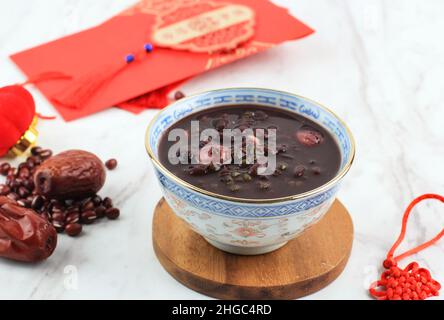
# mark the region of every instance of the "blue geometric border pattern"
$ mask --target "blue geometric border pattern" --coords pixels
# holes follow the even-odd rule
[[[294,202],[288,202],[281,204],[270,205],[264,204],[260,205],[237,203],[211,198],[207,196],[203,196],[197,193],[187,190],[176,183],[170,180],[164,175],[156,169],[155,170],[160,182],[166,189],[174,194],[179,198],[204,211],[210,212],[221,215],[233,217],[255,218],[266,217],[279,217],[287,215],[292,215],[296,213],[308,210],[323,203],[335,195],[338,188],[338,184],[327,191],[311,198]]]
[[[268,89],[242,88],[219,90],[209,92],[195,96],[182,102],[177,102],[173,108],[168,108],[163,110],[149,132],[150,140],[150,145],[157,157],[158,144],[161,136],[165,130],[177,121],[191,114],[207,108],[219,106],[244,105],[258,104],[288,110],[307,117],[324,126],[336,139],[341,150],[342,156],[341,169],[344,167],[351,155],[351,142],[346,130],[334,115],[324,110],[317,104],[298,96],[293,95]]]

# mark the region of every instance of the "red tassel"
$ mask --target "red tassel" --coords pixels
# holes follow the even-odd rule
[[[24,87],[25,86],[29,84],[36,84],[42,82],[54,80],[67,80],[72,79],[72,77],[63,73],[55,71],[50,71],[48,72],[44,72],[28,78],[25,82],[21,83],[20,82],[17,86],[21,87],[27,91],[28,92]],[[45,120],[53,120],[57,118],[54,116],[46,116],[41,114],[35,111],[35,115],[40,119]]]
[[[59,72],[50,72],[44,73],[30,79],[23,84],[22,85],[50,80],[63,79],[72,79],[66,87],[58,93],[54,95],[51,99],[55,102],[62,106],[75,109],[82,109],[90,99],[105,85],[130,64],[136,60],[144,59],[147,55],[147,53],[151,53],[154,49],[152,45],[148,43],[144,45],[143,49],[134,54],[127,55],[124,61],[109,65],[102,66],[95,70],[86,74],[73,79],[73,77]]]
[[[107,65],[71,81],[67,86],[52,98],[56,103],[69,108],[78,109],[83,108],[86,103],[108,82],[124,69],[129,64],[123,63],[118,65]]]
[[[398,238],[388,253],[387,257],[383,264],[385,270],[379,280],[371,284],[369,291],[370,295],[379,300],[423,300],[433,296],[438,296],[441,287],[440,283],[433,279],[429,271],[424,268],[420,268],[416,262],[412,262],[406,268],[401,269],[397,266],[397,262],[406,257],[419,252],[435,243],[444,236],[444,229],[432,239],[398,256],[394,257],[394,253],[405,237],[408,219],[413,207],[420,202],[427,199],[435,199],[444,203],[444,197],[434,194],[425,194],[413,200],[406,210],[403,216],[401,232]]]
[[[59,79],[72,79],[63,90],[53,96],[52,100],[62,106],[75,109],[82,109],[88,101],[105,85],[130,64],[136,60],[140,60],[145,58],[147,54],[152,52],[154,48],[153,48],[152,44],[146,43],[142,49],[135,54],[131,54],[127,55],[124,61],[109,65],[102,66],[93,71],[74,79],[71,77],[59,72],[50,72],[37,76],[37,79],[30,79],[23,84],[34,83],[41,81]]]
[[[29,78],[23,83],[19,84],[20,86],[24,86],[30,84],[36,84],[40,82],[48,81],[53,80],[68,80],[72,79],[72,76],[64,74],[65,73],[54,71],[48,71],[50,72],[45,72]]]

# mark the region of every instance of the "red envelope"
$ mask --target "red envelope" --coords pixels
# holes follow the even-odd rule
[[[48,72],[59,72],[71,77],[67,79],[54,79],[35,83],[37,88],[48,98],[66,121],[73,120],[116,105],[135,113],[140,112],[144,108],[165,105],[166,94],[181,82],[198,74],[265,50],[285,41],[297,39],[311,34],[313,30],[289,14],[286,9],[278,7],[267,0],[145,0],[98,26],[22,52],[12,55],[11,58],[23,71],[31,79]],[[118,72],[111,72],[112,76],[94,90],[87,100],[79,102],[76,107],[68,106],[56,99],[62,93],[70,90],[89,74],[102,74],[106,67],[122,63],[128,54],[140,51],[146,43],[154,43],[154,51],[124,67]],[[211,16],[227,17],[227,4],[235,8],[249,7],[254,15],[254,21],[249,26],[253,32],[249,35],[240,33],[234,36],[231,25],[226,28],[231,31],[221,35],[220,31],[213,28]],[[210,41],[220,41],[227,49],[223,50]],[[203,36],[202,32],[208,29],[216,32]],[[192,31],[182,28],[185,24],[192,25]],[[241,21],[235,27],[248,25]],[[227,21],[221,20],[222,25]],[[214,33],[218,38],[214,40]]]

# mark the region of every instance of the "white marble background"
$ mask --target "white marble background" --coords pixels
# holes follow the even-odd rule
[[[426,192],[444,193],[443,148],[444,140],[443,107],[444,43],[442,39],[444,31],[444,2],[440,0],[348,0],[276,0],[277,3],[290,8],[291,12],[317,30],[316,34],[301,41],[286,44],[259,55],[195,78],[182,88],[187,94],[228,86],[261,86],[292,91],[319,101],[333,109],[346,120],[354,133],[358,149],[356,162],[340,193],[340,198],[352,213],[356,231],[352,256],[343,274],[331,285],[307,298],[316,299],[368,299],[366,288],[371,280],[376,280],[380,263],[397,235],[403,210],[412,198]],[[161,195],[144,149],[144,130],[156,111],[147,111],[138,116],[114,109],[71,123],[65,123],[61,119],[39,123],[40,143],[57,151],[72,148],[93,150],[104,159],[116,157],[120,163],[118,169],[110,174],[103,194],[112,196],[123,212],[119,222],[104,222],[88,227],[81,238],[74,239],[62,235],[56,253],[46,262],[36,265],[26,265],[0,260],[0,298],[39,299],[89,299],[96,298],[119,299],[197,299],[205,297],[182,286],[165,272],[156,259],[151,244],[151,213]],[[8,59],[9,54],[97,24],[135,2],[131,0],[0,0],[0,86],[22,81],[24,77]],[[406,244],[410,246],[430,238],[444,226],[444,207],[437,203],[421,204],[411,221]],[[422,265],[430,268],[434,277],[444,283],[444,239],[439,244],[413,257]],[[39,111],[49,114],[55,112],[50,104],[34,90]]]

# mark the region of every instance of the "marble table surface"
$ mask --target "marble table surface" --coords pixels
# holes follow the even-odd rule
[[[197,77],[185,84],[182,89],[187,94],[229,86],[259,86],[291,91],[316,100],[330,107],[348,123],[357,140],[357,156],[356,161],[338,196],[352,214],[355,227],[355,239],[352,254],[346,269],[335,282],[306,299],[369,299],[367,292],[368,284],[377,278],[382,260],[399,232],[401,217],[404,209],[412,198],[426,192],[444,193],[444,144],[443,105],[444,43],[440,37],[444,30],[444,2],[439,0],[342,1],[324,0],[275,0],[318,31],[304,40],[286,44],[261,54]],[[40,143],[57,151],[74,148],[93,150],[103,159],[114,157],[119,159],[119,168],[110,174],[102,194],[112,196],[123,214],[118,222],[103,222],[87,227],[82,237],[75,239],[61,235],[57,250],[49,260],[37,265],[25,265],[0,260],[0,299],[203,299],[207,298],[184,287],[167,274],[156,259],[151,243],[151,221],[153,208],[162,196],[144,149],[144,134],[147,124],[156,112],[149,110],[137,116],[114,108],[77,121],[66,123],[60,119],[39,123]],[[135,2],[131,0],[42,0],[38,1],[18,0],[10,1],[0,0],[0,86],[23,81],[23,76],[8,58],[9,54],[97,24]],[[404,249],[430,238],[444,226],[444,206],[431,202],[420,206],[412,217]],[[411,258],[430,269],[435,278],[444,282],[444,241]],[[34,89],[39,112],[54,114],[54,108]]]

